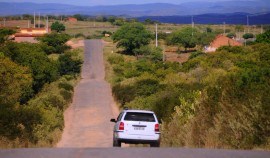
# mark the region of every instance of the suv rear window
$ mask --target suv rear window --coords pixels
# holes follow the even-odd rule
[[[124,118],[125,121],[138,121],[151,122],[155,122],[155,118],[153,114],[151,113],[145,113],[131,112],[127,112]]]

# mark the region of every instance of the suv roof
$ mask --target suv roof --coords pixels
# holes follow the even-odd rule
[[[125,112],[135,112],[148,113],[155,113],[153,111],[145,110],[122,110]]]

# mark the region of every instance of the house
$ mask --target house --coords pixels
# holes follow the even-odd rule
[[[38,41],[34,38],[39,37],[45,35],[47,33],[51,32],[51,30],[46,28],[24,28],[20,29],[18,33],[15,33],[15,41],[18,42],[28,42],[35,43]]]
[[[67,21],[68,19],[68,22],[77,22],[78,20],[76,18],[72,17],[68,17]]]
[[[215,50],[222,46],[242,46],[242,43],[239,42],[233,39],[227,37],[223,35],[219,35],[214,39],[213,43],[212,41],[208,47],[205,47],[205,52],[212,52],[217,51]]]

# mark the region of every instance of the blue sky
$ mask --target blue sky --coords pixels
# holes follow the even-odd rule
[[[44,3],[56,3],[69,4],[81,6],[86,6],[105,5],[110,5],[129,4],[137,4],[154,3],[165,3],[180,4],[184,2],[201,1],[210,1],[214,2],[227,1],[268,1],[266,0],[0,0],[0,2],[25,2]]]

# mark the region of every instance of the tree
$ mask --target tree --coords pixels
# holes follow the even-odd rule
[[[116,19],[117,18],[113,16],[109,16],[108,18],[108,22],[109,22],[113,25]]]
[[[52,22],[51,29],[51,30],[55,31],[59,33],[60,32],[65,31],[65,27],[64,24],[61,23],[57,21],[53,23]]]
[[[9,59],[6,57],[0,57],[0,106],[13,106],[22,99],[25,94],[31,89],[32,81],[33,81],[31,71],[26,67],[21,66],[13,62]]]
[[[47,34],[41,37],[36,38],[43,43],[43,49],[47,54],[58,53],[60,54],[69,49],[70,47],[66,45],[66,43],[71,37],[67,34],[51,33],[52,34]]]
[[[198,35],[198,43],[196,43],[203,46],[208,45],[215,39],[217,34],[213,32],[204,33],[206,32],[199,34]]]
[[[236,37],[236,34],[234,33],[231,33],[227,34],[227,37],[232,39],[232,38]]]
[[[83,21],[87,18],[84,17],[80,14],[76,14],[72,16],[77,19],[79,21]]]
[[[1,45],[6,41],[7,41],[9,36],[15,33],[16,33],[16,31],[12,29],[5,28],[1,28],[0,31],[0,45]]]
[[[168,42],[172,44],[178,44],[182,45],[185,49],[185,53],[187,50],[187,48],[194,48],[196,46],[197,40],[198,35],[199,35],[196,29],[189,27],[187,27],[183,29],[172,33],[168,40],[169,40]]]
[[[80,73],[81,69],[81,65],[82,63],[81,59],[77,58],[76,59],[76,55],[75,52],[67,52],[65,53],[60,55],[59,58],[59,69],[60,75],[74,75]]]
[[[57,79],[59,75],[58,74],[57,64],[54,62],[50,61],[48,57],[42,49],[40,45],[39,44],[21,43],[8,42],[2,51],[3,51],[5,56],[10,58],[14,62],[23,66],[26,66],[31,70],[33,78],[33,89],[36,93],[42,88],[45,83],[49,83]]]
[[[261,43],[270,43],[270,30],[266,31],[265,33],[257,35],[256,40],[256,42]]]
[[[152,36],[151,32],[147,30],[146,29],[144,25],[140,23],[129,23],[124,25],[119,29],[112,35],[112,38],[114,42],[117,42],[117,46],[118,48],[121,47],[125,49],[126,53],[131,54],[135,54],[134,49],[138,49],[142,46],[148,45],[150,43]]]
[[[243,35],[244,40],[245,39],[254,38],[254,35],[251,33],[247,33]]]

